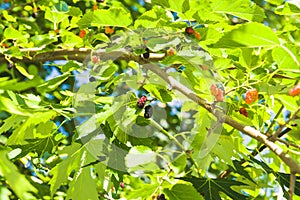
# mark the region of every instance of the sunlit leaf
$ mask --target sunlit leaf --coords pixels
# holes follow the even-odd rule
[[[238,47],[242,48],[249,47],[253,48],[254,47],[268,47],[277,46],[280,44],[279,40],[273,31],[268,27],[262,24],[257,23],[253,22],[250,22],[239,26],[231,31],[225,34],[216,44],[212,45],[215,48],[233,48]]]
[[[6,180],[10,187],[16,194],[20,199],[34,199],[34,197],[31,193],[37,193],[37,189],[29,182],[24,175],[19,172],[17,168],[7,157],[7,151],[5,150],[0,150],[0,161],[1,159],[0,166],[0,173]]]
[[[93,19],[91,24],[95,26],[112,26],[125,27],[131,24],[132,23],[132,19],[129,12],[122,8],[110,8],[112,9],[104,10],[98,10],[94,12]],[[123,20],[118,20],[121,19]]]
[[[213,0],[212,3],[212,7],[214,12],[219,13],[224,13],[232,15],[240,18],[243,19],[251,21],[256,21],[260,22],[261,21],[265,18],[264,11],[263,9],[259,7],[254,3],[247,0],[243,0],[231,1]]]

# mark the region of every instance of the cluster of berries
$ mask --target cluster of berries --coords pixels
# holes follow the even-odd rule
[[[144,116],[145,118],[149,118],[151,117],[153,113],[153,109],[151,105],[149,105],[144,108],[145,105],[147,101],[147,97],[144,95],[142,96],[138,99],[137,104],[138,108],[142,109],[143,107],[144,109]]]
[[[220,85],[212,84],[210,88],[212,95],[215,96],[216,100],[220,102],[222,102],[224,99],[224,90]]]

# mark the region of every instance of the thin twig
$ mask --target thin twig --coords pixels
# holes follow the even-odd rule
[[[296,144],[288,142],[280,138],[277,138],[276,140],[286,145],[287,147],[292,146],[296,148],[300,149],[300,146]]]
[[[300,106],[290,119],[286,121],[283,125],[281,125],[271,137],[270,140],[274,141],[279,135],[286,126],[297,117],[297,115],[300,111]]]
[[[276,120],[280,114],[284,107],[283,104],[278,111],[276,115],[271,123],[268,128],[266,132],[268,134],[271,129],[275,123],[276,121]]]

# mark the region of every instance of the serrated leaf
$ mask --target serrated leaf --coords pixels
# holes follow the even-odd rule
[[[236,160],[233,161],[234,167],[234,168],[230,166],[229,167],[231,171],[234,171],[243,176],[251,181],[251,182],[256,183],[250,176],[248,171],[246,171],[244,166],[241,165],[240,161]]]
[[[57,143],[54,138],[55,137],[54,135],[52,136],[45,137],[43,138],[31,139],[27,139],[28,144],[22,145],[11,145],[9,146],[15,149],[19,148],[23,151],[17,156],[20,158],[25,156],[29,153],[31,152],[38,153],[38,155],[42,155],[46,152],[51,153],[53,148]]]
[[[204,199],[191,184],[187,184],[180,183],[173,185],[174,186],[170,189],[167,189],[169,188],[164,189],[164,193],[166,194],[169,199],[176,200],[183,200],[181,199],[188,200],[200,200]]]
[[[130,13],[124,9],[119,7],[119,8],[114,7],[107,10],[105,10],[103,9],[94,11],[92,23],[90,23],[94,26],[111,26],[122,27],[126,27],[132,23],[132,19]]]
[[[299,107],[297,103],[296,99],[290,96],[286,95],[275,94],[275,96],[274,94],[275,99],[279,100],[282,104],[283,105],[289,110],[294,111],[292,110],[297,110],[298,106]]]
[[[3,176],[10,187],[14,192],[20,199],[35,199],[35,197],[30,193],[37,193],[37,189],[33,186],[31,184],[25,177],[24,175],[19,172],[17,168],[7,157],[7,151],[1,149],[0,154],[0,161],[1,159],[0,166],[0,172],[1,176]]]
[[[267,165],[267,164],[252,157],[250,157],[250,160],[254,163],[258,164],[259,165],[269,174],[269,173],[273,173],[275,171]]]
[[[258,21],[258,22],[262,21],[265,17],[264,10],[256,5],[255,3],[251,2],[248,0],[225,1],[222,0],[213,0],[212,2],[212,6],[213,12],[220,13],[224,13],[228,14],[250,21]]]
[[[4,125],[3,123],[1,127],[0,128],[0,134],[1,134],[11,129],[13,129],[17,127],[21,122],[27,118],[28,117],[18,115],[14,115],[14,114],[12,115],[6,119],[4,121]]]
[[[73,170],[77,170],[80,167],[81,159],[83,153],[83,149],[80,149],[81,145],[77,143],[72,143],[72,145],[64,148],[63,152],[68,154],[68,157],[64,160],[55,166],[50,172],[53,176],[49,182],[50,186],[51,196],[53,196],[58,188],[63,184],[67,183],[68,178],[70,174]]]
[[[220,192],[224,193],[225,194],[233,199],[239,199],[241,200],[246,199],[249,197],[235,191],[230,187],[235,186],[242,186],[247,184],[240,182],[231,180],[219,179],[199,178],[194,177],[190,178],[186,178],[181,178],[179,179],[184,180],[192,183],[199,193],[203,193],[206,200],[210,200],[212,199],[217,200],[221,200]]]
[[[0,96],[0,110],[5,111],[7,111],[9,113],[25,116],[31,116],[31,113],[27,111],[22,109],[12,101],[10,101],[12,100],[3,96]]]
[[[69,188],[67,192],[67,196],[66,199],[79,200],[85,199],[88,200],[98,200],[98,194],[97,189],[96,191],[97,186],[94,179],[91,176],[91,171],[89,167],[86,167],[82,168],[76,173],[74,178],[70,184],[69,183]]]
[[[234,167],[233,163],[232,161],[236,154],[235,155],[235,150],[239,151],[238,150],[235,145],[234,141],[232,140],[231,136],[220,135],[220,136],[215,143],[214,141],[211,146],[213,146],[211,153],[219,158],[219,159],[224,161],[225,163],[230,165]],[[215,133],[211,133],[212,136]],[[214,138],[210,139],[213,140]]]
[[[252,48],[257,47],[265,47],[263,46],[269,47],[278,46],[280,43],[278,38],[272,30],[268,27],[262,24],[257,23],[253,22],[250,22],[239,26],[235,29],[225,34],[216,44],[212,45],[213,48],[221,48],[250,47]]]
[[[111,150],[108,154],[108,158],[109,158],[108,162],[108,166],[116,170],[123,171],[127,171],[127,169],[125,163],[125,158],[128,152],[128,147],[127,147],[124,145],[117,142],[114,142],[111,148]]]
[[[82,38],[81,38],[73,33],[68,31],[61,31],[61,37],[63,44],[61,44],[69,48],[78,47],[82,46],[83,42]]]
[[[29,117],[27,119],[23,124],[13,131],[12,135],[8,138],[7,144],[10,145],[23,144],[28,143],[24,140],[28,139],[32,139],[38,136],[34,134],[34,130],[37,125],[48,122],[54,115],[55,117],[55,111],[51,110],[50,111],[44,112],[37,112],[32,115]]]
[[[59,1],[61,2],[55,4],[52,9],[53,11],[62,12],[68,12],[69,10],[68,4],[63,1]]]
[[[290,188],[290,174],[283,173],[279,172],[275,172],[274,174],[276,178],[281,186],[284,192],[287,189],[285,188]],[[300,196],[300,178],[298,175],[296,178],[294,193],[295,194],[299,196]]]

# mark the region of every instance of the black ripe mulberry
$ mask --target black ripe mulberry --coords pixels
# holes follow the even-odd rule
[[[152,106],[149,105],[145,107],[144,117],[146,118],[150,118],[151,117],[153,113],[153,109]]]

